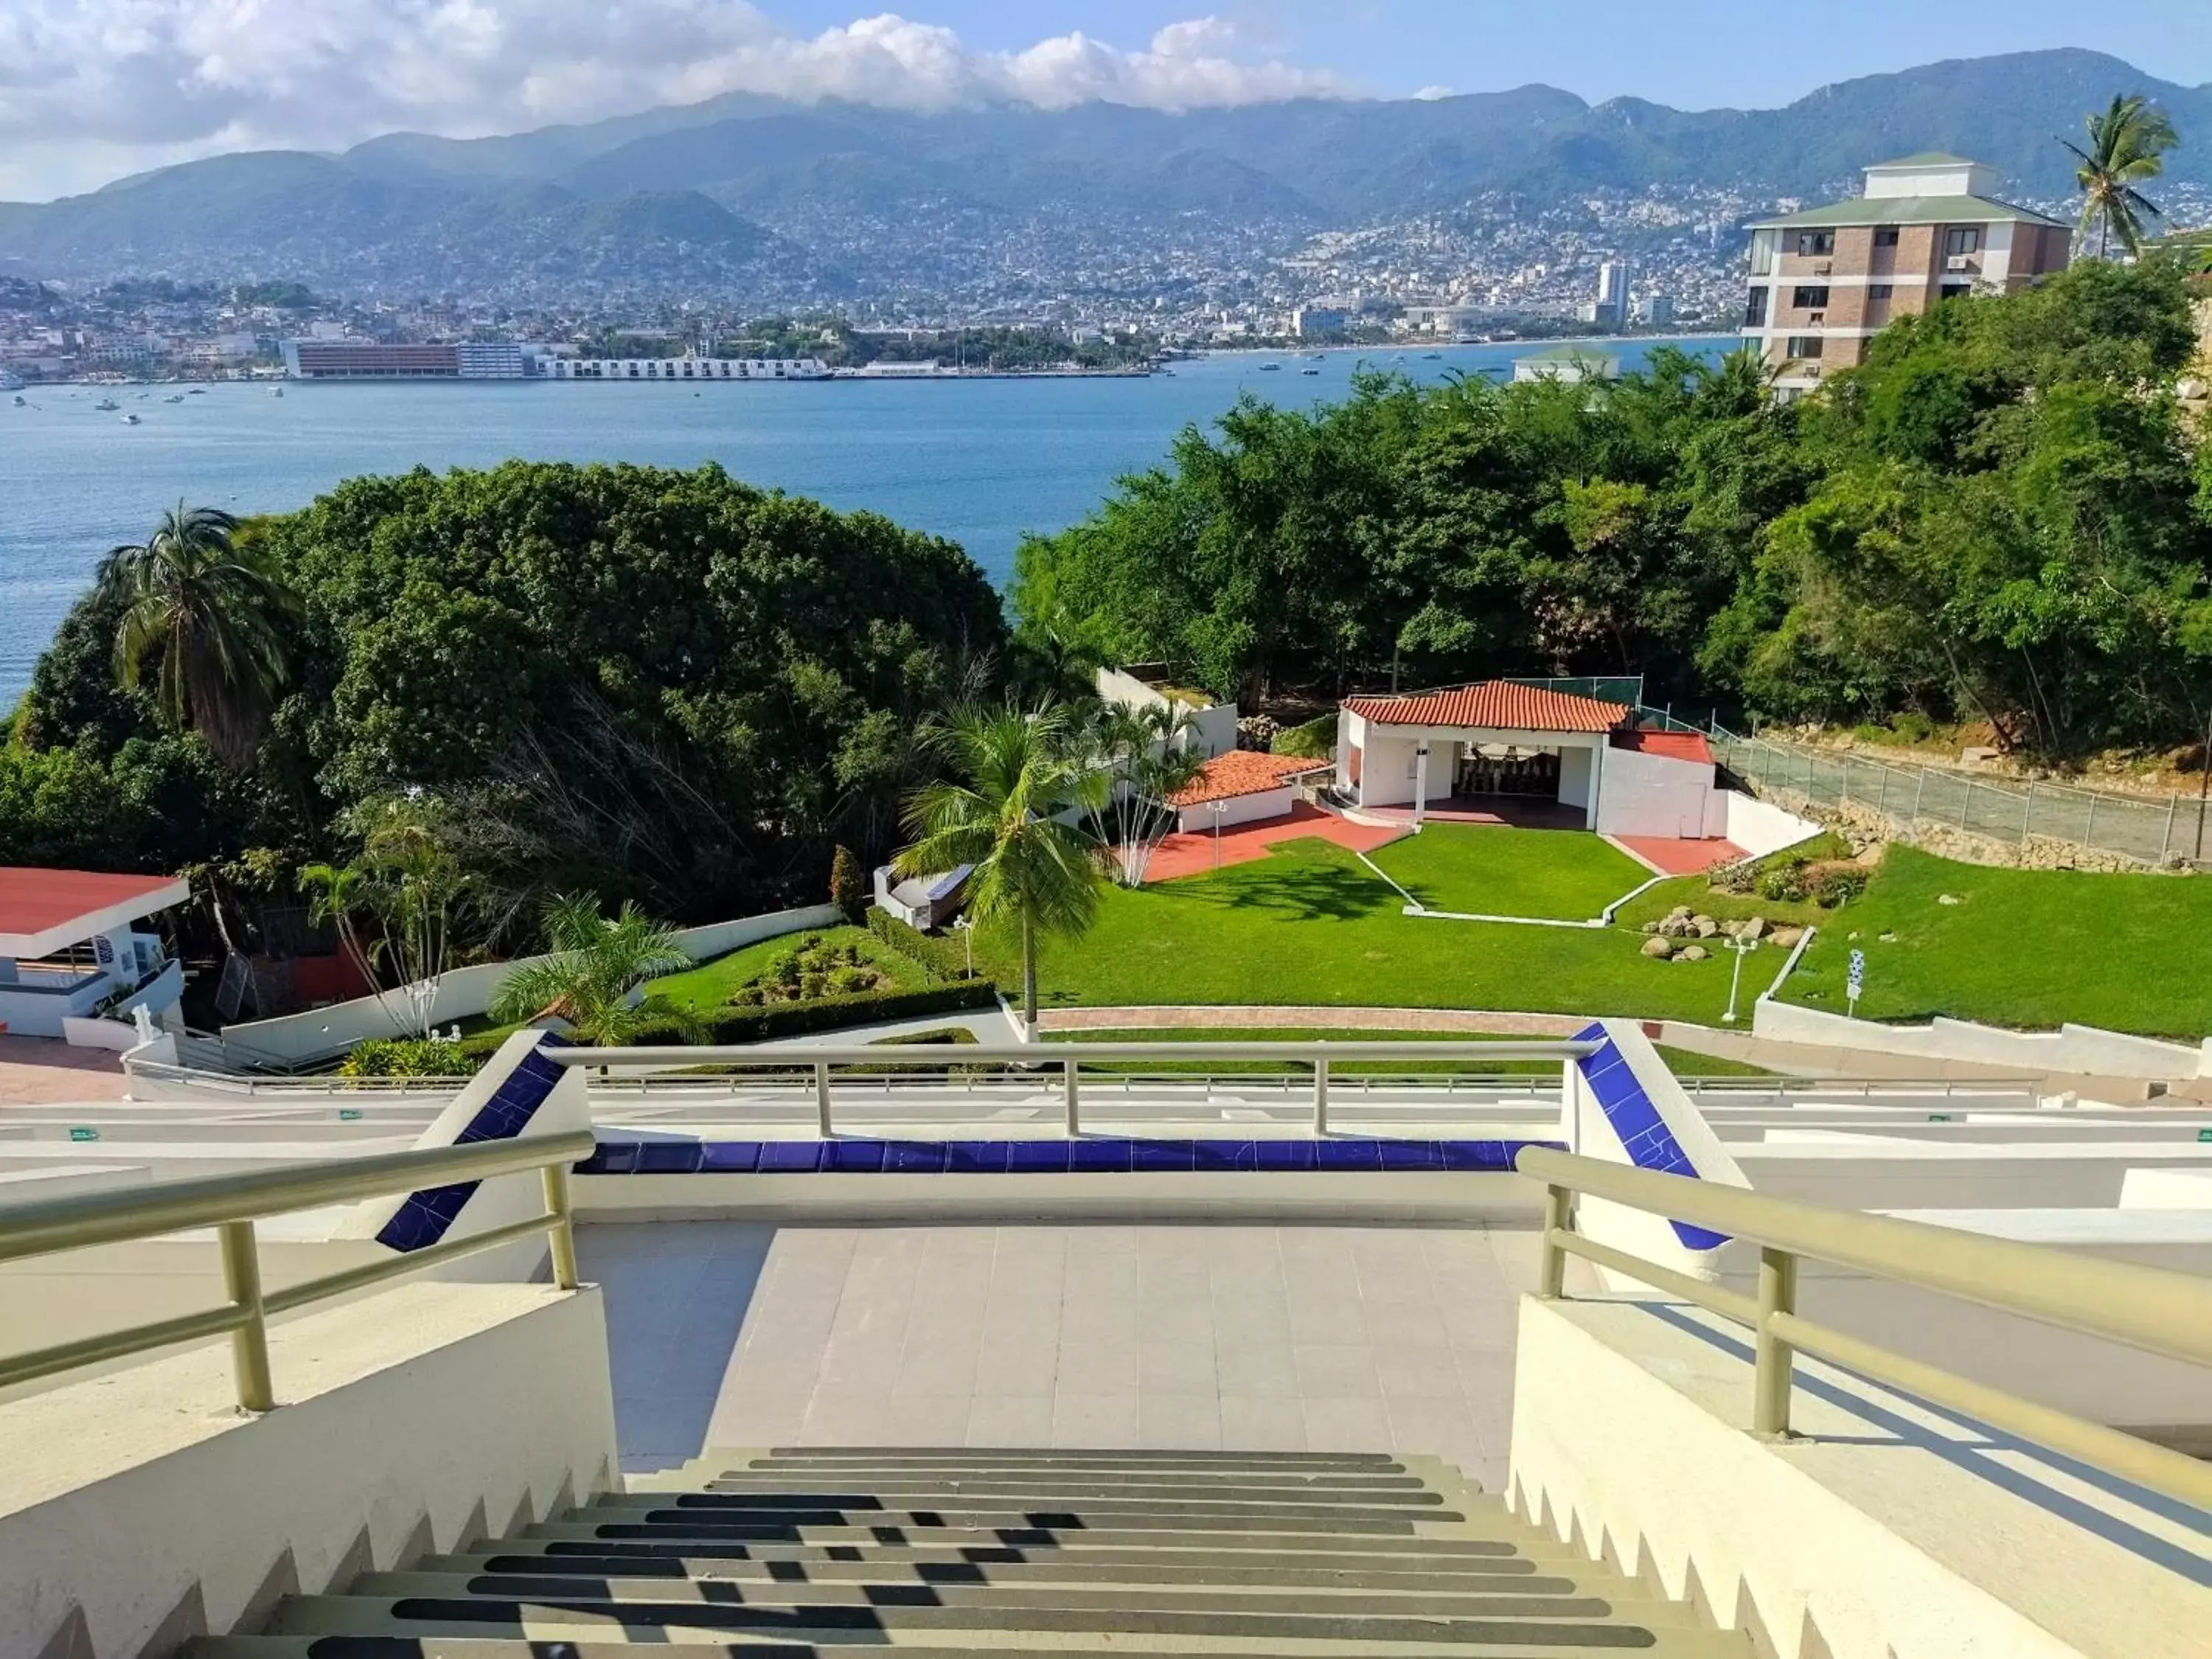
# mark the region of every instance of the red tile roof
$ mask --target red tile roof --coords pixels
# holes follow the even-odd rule
[[[1282,788],[1298,775],[1330,769],[1330,762],[1235,749],[1210,759],[1194,780],[1169,797],[1171,805],[1186,807]]]
[[[1613,745],[1711,765],[1715,760],[1705,734],[1699,732],[1641,730],[1613,733]]]
[[[136,875],[0,866],[0,954],[39,952],[82,940],[100,927],[117,926],[185,899],[186,884],[173,877]]]
[[[1630,711],[1625,705],[1504,681],[1486,681],[1462,686],[1395,696],[1373,696],[1348,698],[1344,707],[1370,721],[1383,725],[1472,727],[1594,733],[1609,732],[1628,717]]]

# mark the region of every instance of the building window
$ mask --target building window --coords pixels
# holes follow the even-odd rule
[[[1747,327],[1762,326],[1765,321],[1768,290],[1763,284],[1750,288],[1745,310],[1744,323]]]
[[[1825,309],[1829,302],[1830,290],[1828,285],[1801,285],[1794,288],[1792,303],[1796,309]]]
[[[1878,248],[1894,248],[1899,245],[1899,229],[1895,227],[1878,227],[1874,230],[1873,246]]]
[[[1819,336],[1789,337],[1786,342],[1785,355],[1791,360],[1818,360],[1823,356],[1823,337]]]
[[[1868,289],[1868,298],[1871,301],[1887,301],[1892,299],[1893,293],[1893,285],[1887,283],[1869,283]]]
[[[1801,256],[1826,256],[1832,253],[1834,246],[1834,233],[1831,230],[1802,231],[1796,234],[1795,252]]]
[[[1948,228],[1945,235],[1945,252],[1948,256],[1970,255],[1978,252],[1981,245],[1981,231],[1978,226]]]
[[[1968,283],[1943,283],[1939,289],[1939,301],[1970,297],[1973,291],[1972,285]]]

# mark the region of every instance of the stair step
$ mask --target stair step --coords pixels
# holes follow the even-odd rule
[[[286,1597],[276,1607],[270,1634],[477,1634],[575,1641],[612,1638],[627,1629],[644,1627],[668,1645],[726,1641],[742,1633],[827,1646],[880,1645],[887,1635],[905,1632],[940,1644],[966,1644],[994,1631],[1035,1643],[1047,1635],[1314,1642],[1457,1643],[1533,1651],[1569,1644],[1632,1650],[1653,1649],[1661,1630],[1610,1620],[1604,1603],[1576,1603],[1590,1610],[1548,1618],[1527,1611],[1504,1617],[1404,1615],[1372,1612],[1298,1613],[1199,1608],[1049,1606],[1000,1607],[931,1605],[758,1607],[665,1601],[620,1604],[490,1598],[314,1595]]]
[[[1080,1472],[1062,1479],[1041,1473],[954,1471],[861,1478],[842,1472],[746,1472],[708,1479],[687,1489],[720,1494],[800,1493],[862,1493],[872,1498],[921,1494],[933,1497],[952,1493],[1021,1497],[1034,1495],[1073,1499],[1216,1498],[1222,1500],[1438,1504],[1443,1494],[1417,1476],[1382,1476],[1370,1480],[1355,1476],[1214,1474],[1200,1477],[1139,1474],[1133,1472]]]
[[[1059,1609],[1107,1614],[1221,1612],[1288,1616],[1386,1616],[1393,1618],[1604,1620],[1622,1610],[1608,1599],[1583,1595],[1565,1579],[1542,1577],[1440,1592],[1378,1589],[1363,1584],[1340,1589],[1271,1590],[1257,1601],[1251,1590],[1222,1587],[914,1584],[896,1585],[803,1583],[735,1583],[726,1581],[650,1581],[533,1575],[453,1575],[410,1571],[363,1574],[347,1597],[460,1599],[568,1607],[593,1602],[613,1607],[649,1606],[659,1614],[675,1606],[690,1609],[954,1608],[1001,1624],[1012,1624],[1030,1610]],[[1635,1608],[1638,1621],[1682,1622],[1687,1610],[1663,1603]]]
[[[865,1448],[840,1446],[779,1448],[752,1454],[752,1465],[783,1467],[866,1464],[877,1467],[939,1467],[954,1463],[981,1468],[1033,1466],[1067,1468],[1086,1466],[1215,1468],[1403,1472],[1403,1464],[1395,1454],[1382,1452],[1243,1452],[1235,1451],[1030,1448]]]
[[[525,1539],[654,1543],[781,1544],[817,1547],[911,1545],[940,1547],[1165,1547],[1230,1550],[1333,1550],[1364,1548],[1413,1553],[1488,1553],[1450,1547],[1516,1542],[1502,1528],[1463,1522],[1408,1528],[1265,1529],[1243,1523],[1162,1516],[1156,1525],[1133,1524],[1124,1516],[1112,1528],[1037,1526],[1003,1517],[971,1519],[969,1525],[899,1524],[885,1517],[866,1524],[769,1523],[722,1525],[683,1517],[671,1522],[559,1522],[532,1523],[519,1534]]]
[[[1424,1493],[1424,1503],[1285,1501],[1275,1498],[1241,1500],[1212,1498],[1074,1498],[950,1493],[941,1504],[884,1499],[866,1493],[730,1492],[700,1492],[606,1495],[570,1511],[578,1519],[633,1520],[679,1514],[720,1522],[805,1516],[822,1516],[823,1523],[938,1524],[919,1517],[963,1515],[1021,1519],[1030,1524],[1054,1524],[1037,1516],[1066,1516],[1066,1524],[1086,1524],[1090,1516],[1109,1522],[1124,1517],[1211,1517],[1243,1524],[1294,1520],[1330,1526],[1370,1522],[1391,1527],[1466,1518],[1461,1510],[1442,1507],[1440,1496]]]
[[[1747,1638],[1731,1632],[1662,1631],[1646,1644],[1474,1644],[1455,1641],[1336,1641],[1275,1638],[1255,1639],[1158,1637],[1137,1644],[1109,1633],[1036,1636],[1026,1633],[973,1632],[954,1644],[926,1637],[910,1640],[889,1633],[844,1646],[897,1656],[897,1659],[969,1659],[985,1652],[995,1659],[1066,1659],[1070,1654],[1112,1654],[1117,1659],[1183,1659],[1194,1655],[1245,1659],[1753,1659]],[[194,1638],[180,1650],[179,1659],[641,1659],[666,1653],[666,1644],[653,1638],[556,1640],[495,1637],[372,1635],[275,1635]],[[692,1654],[737,1659],[821,1659],[823,1644],[769,1639],[684,1642]]]
[[[1001,1552],[1006,1559],[970,1560],[949,1552],[884,1551],[857,1560],[817,1558],[807,1561],[759,1561],[681,1554],[626,1555],[519,1553],[507,1547],[488,1547],[474,1553],[426,1556],[413,1564],[412,1571],[441,1573],[522,1573],[638,1578],[646,1581],[699,1580],[872,1583],[1139,1583],[1340,1588],[1369,1584],[1382,1588],[1447,1589],[1471,1580],[1508,1584],[1542,1578],[1535,1561],[1515,1557],[1372,1557],[1311,1555],[1271,1558],[1257,1554],[1169,1551],[1051,1553],[1024,1558],[1018,1552]]]

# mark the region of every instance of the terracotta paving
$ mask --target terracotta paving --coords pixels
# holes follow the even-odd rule
[[[59,1040],[0,1035],[0,1105],[76,1103],[123,1098],[129,1084],[117,1053],[102,1049],[75,1048]]]
[[[1398,839],[1407,831],[1401,825],[1382,827],[1356,823],[1301,800],[1288,816],[1224,828],[1218,834],[1218,848],[1212,830],[1172,834],[1161,843],[1146,871],[1147,884],[1207,872],[1225,866],[1263,858],[1277,842],[1314,836],[1364,853]]]
[[[1587,815],[1583,808],[1566,805],[1547,799],[1503,795],[1456,796],[1430,803],[1422,814],[1425,821],[1528,828],[1582,830],[1587,827]],[[1412,806],[1361,808],[1364,814],[1408,825],[1414,822]]]
[[[1746,857],[1744,850],[1723,839],[1692,839],[1618,835],[1606,838],[1662,873],[1671,876],[1694,874]]]

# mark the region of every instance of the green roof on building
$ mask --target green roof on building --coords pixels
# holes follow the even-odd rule
[[[2062,222],[2034,211],[1990,198],[1961,195],[1929,197],[1853,198],[1790,215],[1749,222],[1748,228],[1809,228],[1859,226],[2011,222],[2062,227]]]
[[[1968,158],[1945,152],[1926,151],[1874,164],[1874,167],[1890,168],[1947,166],[1953,167],[1979,165]]]

